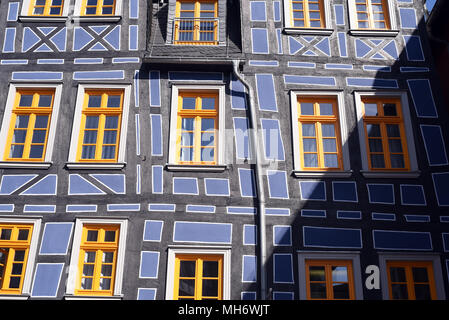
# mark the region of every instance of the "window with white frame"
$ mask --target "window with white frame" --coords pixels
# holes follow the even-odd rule
[[[348,0],[350,28],[350,33],[353,35],[370,36],[395,36],[399,33],[396,19],[395,4],[393,0]]]
[[[292,91],[290,94],[291,103],[293,148],[294,158],[294,174],[297,176],[328,176],[343,177],[351,175],[349,157],[348,142],[348,128],[346,123],[346,119],[343,96],[342,92],[293,91]]]
[[[63,22],[67,19],[69,12],[69,0],[25,0],[22,2],[22,6],[20,19],[23,21],[41,21]]]
[[[306,34],[329,35],[333,32],[330,7],[330,0],[284,0],[283,4],[284,6],[284,19],[285,27],[284,29],[286,33],[295,34]]]
[[[326,300],[330,299],[339,300],[363,300],[363,288],[359,253],[355,252],[331,252],[322,251],[318,252],[298,252],[298,259],[299,287],[299,300],[313,299]]]
[[[122,12],[123,0],[75,0],[74,13],[73,13],[75,20],[86,21],[108,21],[110,22],[117,21],[121,18]]]
[[[417,177],[419,174],[417,163],[414,141],[413,130],[407,96],[407,92],[389,92],[372,91],[368,92],[354,92],[357,115],[358,130],[360,145],[360,152],[362,159],[362,174],[366,177]]]
[[[224,132],[225,128],[224,93],[224,86],[208,85],[173,85],[172,90],[172,95],[170,127],[169,165],[196,168],[207,166],[218,167],[224,165],[224,152],[225,142]]]
[[[128,113],[130,101],[130,85],[79,84],[76,104],[67,167],[70,168],[122,168],[125,162],[126,142],[128,119]]]
[[[125,252],[127,229],[127,220],[117,219],[92,219],[85,218],[76,220],[69,271],[66,290],[66,298],[87,297],[91,296],[112,297],[122,298],[122,283],[125,258]]]
[[[41,168],[48,168],[51,164],[57,122],[61,99],[62,84],[10,84],[5,110],[3,117],[2,126],[0,130],[0,142],[3,147],[0,150],[0,167]]]
[[[166,300],[190,299],[199,300],[205,299],[210,300],[230,300],[230,291],[231,253],[230,249],[200,248],[169,248],[168,252]]]

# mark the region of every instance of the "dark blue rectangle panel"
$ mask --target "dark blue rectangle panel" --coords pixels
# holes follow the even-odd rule
[[[316,227],[304,226],[303,231],[304,247],[321,247],[344,248],[362,248],[361,229],[337,228],[332,228]]]
[[[373,230],[374,248],[379,249],[404,250],[432,250],[432,244],[431,237],[430,233],[424,232],[395,231],[388,230]]]

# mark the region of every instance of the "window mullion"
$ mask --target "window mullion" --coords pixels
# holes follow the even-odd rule
[[[326,291],[326,299],[330,299],[333,300],[334,296],[333,298],[332,281],[331,265],[329,264],[325,264],[325,273]]]
[[[99,114],[99,121],[96,146],[95,159],[96,160],[101,160],[102,158],[102,149],[104,136],[105,122],[106,116],[103,112],[102,114]]]
[[[194,162],[200,162],[201,160],[201,121],[202,117],[200,116],[196,116],[194,122],[194,147],[193,145],[194,151]]]
[[[310,18],[309,5],[308,1],[310,0],[304,0],[303,3],[304,21],[304,27],[308,28],[309,26],[310,28]]]
[[[393,168],[391,166],[390,152],[389,148],[388,137],[386,127],[386,122],[382,121],[380,124],[381,133],[383,150],[384,150],[384,154],[385,168],[389,169]]]

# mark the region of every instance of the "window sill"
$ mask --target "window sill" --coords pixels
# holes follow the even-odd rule
[[[66,16],[19,16],[18,19],[21,22],[41,22],[60,23],[64,23],[67,21],[68,17]]]
[[[4,161],[0,161],[0,168],[5,168],[5,169],[9,168],[14,169],[48,169],[52,164],[52,162],[24,162]]]
[[[123,298],[123,296],[122,295],[110,296],[79,296],[71,295],[67,295],[63,297],[66,300],[122,300]]]
[[[73,18],[72,16],[72,21],[77,22],[117,22],[121,20],[121,16],[74,16]]]
[[[414,171],[393,172],[383,171],[374,171],[360,170],[361,174],[366,178],[416,178],[420,176],[421,173],[422,172],[418,170]]]
[[[92,163],[72,162],[67,162],[66,165],[67,169],[121,169],[125,167],[126,163]]]
[[[227,165],[188,165],[170,164],[166,164],[165,168],[166,168],[167,171],[178,172],[223,172],[227,169]]]
[[[375,36],[384,37],[395,37],[399,34],[399,30],[384,30],[356,29],[350,29],[348,33],[354,36],[370,36],[377,37]]]
[[[317,35],[328,36],[332,34],[334,30],[333,29],[315,28],[303,28],[285,27],[284,29],[284,33],[287,34],[298,35],[302,34],[307,35]]]
[[[297,178],[307,177],[308,178],[328,178],[326,177],[333,178],[347,178],[352,176],[353,172],[352,170],[344,171],[302,171],[294,170],[293,172],[293,176]]]
[[[27,300],[29,299],[29,295],[21,295],[5,294],[1,294],[0,296],[0,300]]]

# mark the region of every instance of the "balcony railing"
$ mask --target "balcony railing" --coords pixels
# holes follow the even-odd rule
[[[175,18],[173,23],[174,25],[173,40],[173,44],[207,45],[213,45],[218,44],[218,34],[219,18]]]

